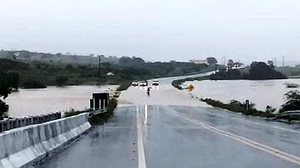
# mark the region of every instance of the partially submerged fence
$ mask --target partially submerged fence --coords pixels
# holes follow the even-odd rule
[[[0,120],[0,133],[5,131],[20,127],[22,127],[30,125],[39,124],[50,121],[60,119],[61,117],[61,113],[59,112],[55,113],[54,113],[46,115],[37,116],[21,118],[16,118],[4,120]]]

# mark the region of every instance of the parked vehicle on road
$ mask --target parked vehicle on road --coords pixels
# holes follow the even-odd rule
[[[152,82],[152,85],[155,86],[159,86],[159,81],[156,80]]]
[[[134,87],[138,86],[138,82],[137,81],[133,81],[131,85]]]
[[[141,81],[139,82],[139,86],[144,87],[148,86],[148,82],[145,80],[146,81]]]

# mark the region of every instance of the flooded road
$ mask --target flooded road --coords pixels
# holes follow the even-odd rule
[[[67,168],[71,167],[78,168],[87,167],[91,168],[98,167],[121,168],[180,168],[184,167],[193,168],[205,167],[203,168],[251,168],[255,167],[259,168],[272,167],[297,168],[300,166],[300,125],[289,125],[281,123],[266,121],[262,118],[246,116],[220,109],[208,106],[195,99],[191,99],[190,95],[184,92],[181,92],[172,87],[171,84],[165,81],[161,81],[161,86],[152,89],[150,98],[146,94],[146,89],[137,87],[131,87],[126,91],[122,93],[119,99],[119,104],[114,117],[108,123],[103,126],[97,126],[87,134],[83,136],[71,146],[38,167],[53,168]]]
[[[278,109],[283,103],[284,105],[285,99],[284,94],[291,90],[295,90],[300,88],[286,88],[286,83],[293,83],[300,84],[300,79],[287,79],[283,80],[262,80],[258,81],[246,80],[226,80],[212,81],[208,80],[202,81],[196,81],[186,82],[185,85],[193,84],[195,86],[195,90],[192,93],[196,96],[203,98],[210,98],[224,102],[228,102],[233,99],[241,101],[249,100],[255,104],[257,109],[261,110],[265,110],[267,105],[270,105]]]
[[[100,92],[109,91],[110,89],[114,89],[118,86],[110,85],[104,86],[78,86],[56,87],[50,87],[43,89],[20,89],[19,92],[15,92],[8,96],[5,101],[9,106],[9,113],[8,111],[9,116],[13,117],[32,116],[44,114],[50,114],[48,113],[67,111],[72,109],[79,110],[83,110],[89,107],[89,100],[91,97],[93,92]]]

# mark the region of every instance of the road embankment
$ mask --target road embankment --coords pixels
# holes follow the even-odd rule
[[[11,168],[18,167],[25,167],[29,166],[51,154],[58,149],[59,149],[92,127],[88,121],[88,116],[85,112],[84,114],[82,114],[45,123],[23,127],[4,132],[0,134],[0,168],[5,167]]]

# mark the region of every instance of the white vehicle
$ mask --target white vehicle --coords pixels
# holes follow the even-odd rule
[[[148,86],[147,82],[145,81],[140,81],[139,84],[139,86],[144,87]]]
[[[137,81],[133,81],[131,85],[134,87],[138,86],[138,82]]]
[[[159,81],[156,80],[152,82],[153,87],[154,86],[158,86],[159,85]]]

